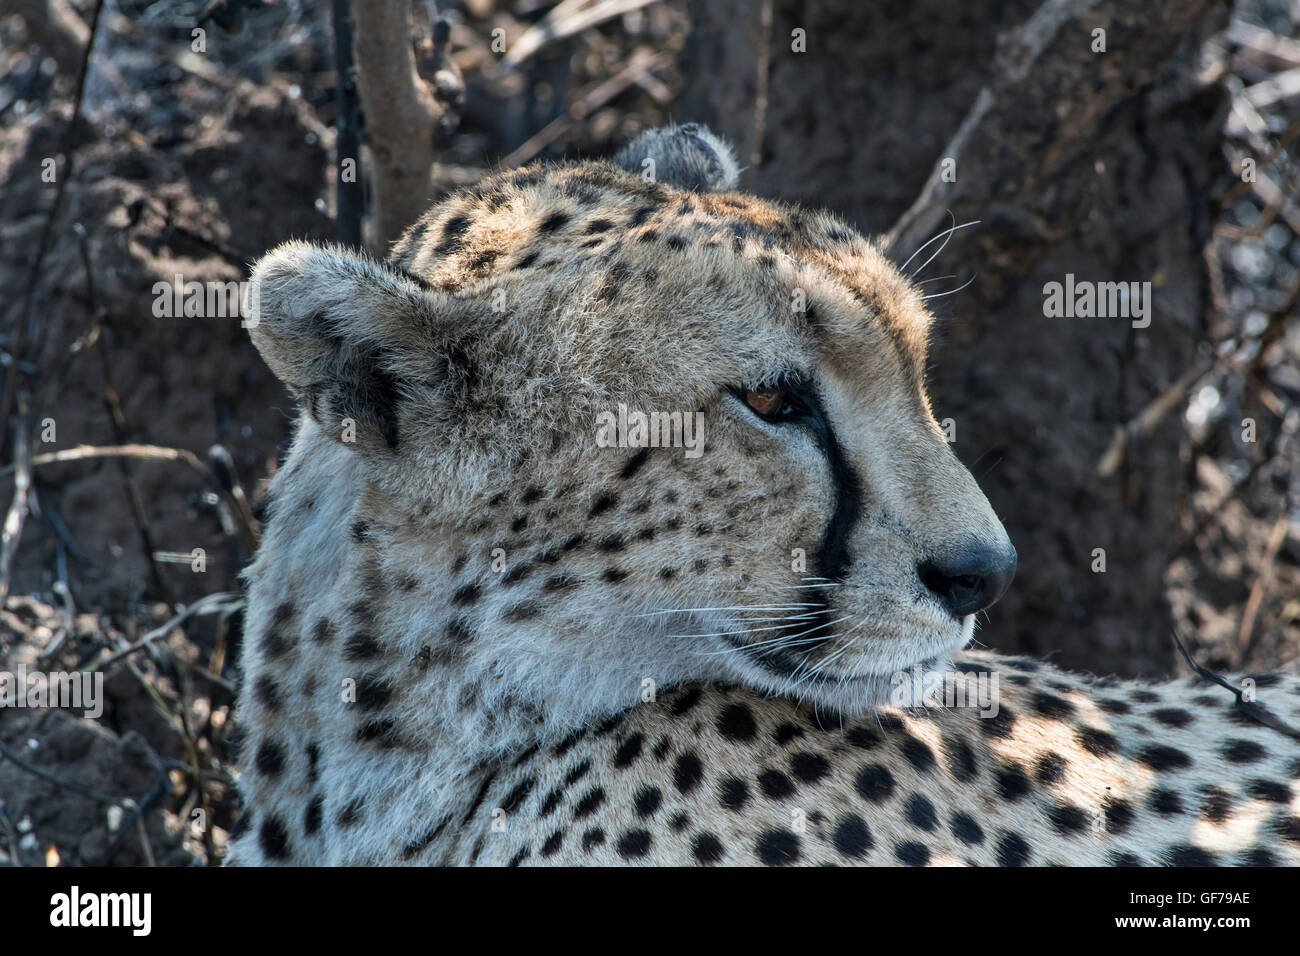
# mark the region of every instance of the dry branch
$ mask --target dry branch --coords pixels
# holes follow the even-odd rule
[[[427,82],[421,74],[412,41],[410,0],[365,6],[363,17],[354,17],[353,54],[367,137],[372,155],[372,178],[377,247],[383,251],[430,205],[430,173],[435,157],[435,136],[440,125],[453,121],[464,91],[449,55],[449,29],[443,21],[435,24],[425,72],[432,72],[433,82]]]

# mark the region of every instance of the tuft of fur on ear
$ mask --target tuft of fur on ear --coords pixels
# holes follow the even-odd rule
[[[438,334],[451,320],[456,300],[424,287],[409,275],[350,250],[291,240],[268,253],[254,266],[243,310],[253,342],[272,371],[303,400],[310,414],[340,442],[355,442],[367,451],[396,450],[401,440],[403,405],[427,397],[433,382],[410,380],[411,357],[434,354]]]
[[[680,189],[704,192],[734,190],[738,184],[740,169],[729,144],[702,124],[689,123],[649,129],[638,136],[618,153],[613,162],[625,169],[638,174],[649,172],[654,180]],[[653,170],[645,161],[653,160]]]

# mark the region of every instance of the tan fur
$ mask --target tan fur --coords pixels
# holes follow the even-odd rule
[[[1178,860],[1182,844],[1241,859],[1253,849],[1295,860],[1297,746],[1281,733],[1239,723],[1222,703],[1186,704],[1186,684],[1158,691],[1195,713],[1194,732],[1154,723],[1146,705],[1122,717],[1098,710],[1097,696],[1138,694],[1131,684],[1106,689],[1044,668],[1001,683],[1007,728],[961,708],[893,718],[864,755],[875,708],[898,700],[900,672],[940,673],[971,637],[973,615],[953,613],[926,582],[925,568],[973,553],[1010,551],[999,521],[943,439],[922,384],[929,319],[918,293],[871,243],[830,215],[733,194],[674,189],[675,154],[667,153],[656,184],[604,162],[530,168],[497,176],[433,209],[395,245],[389,264],[293,242],[266,255],[253,274],[254,340],[272,369],[303,398],[305,411],[285,466],[272,484],[271,522],[251,568],[240,708],[248,831],[234,843],[233,862],[913,862],[923,854],[929,862],[1105,862]],[[597,421],[618,407],[704,416],[703,451],[600,447]],[[815,398],[818,426],[762,421],[732,392],[797,381]],[[787,796],[762,796],[762,769],[780,769],[798,751],[805,769],[828,766]],[[1225,782],[1222,741],[1243,736],[1262,742],[1237,779]],[[1186,807],[1171,823],[1142,809],[1165,774]],[[849,813],[871,831],[874,849],[845,854],[834,835]],[[1144,746],[1173,740],[1189,765],[1143,772]],[[730,739],[714,730],[720,710],[743,704],[759,730]],[[881,764],[897,783],[876,801],[857,786],[865,761]],[[729,776],[744,777],[751,796],[742,810],[723,806],[718,789]],[[1009,800],[998,791],[1002,767],[1023,766],[1030,790]],[[1069,763],[1060,780],[1034,782],[1034,766],[1052,751]],[[958,813],[978,821],[989,840],[970,846],[951,827]],[[1108,734],[1103,754],[1080,751],[1081,727]],[[689,716],[673,710],[693,682],[709,685]],[[698,155],[683,147],[682,185],[699,182]],[[1216,818],[1211,826],[1194,823],[1209,786]],[[1028,857],[998,845],[1001,833],[1021,833]],[[917,770],[914,737],[931,749],[935,767]],[[1296,683],[1277,686],[1284,714],[1295,711]],[[920,830],[908,815],[926,818],[915,797],[932,803],[936,823]],[[689,753],[703,768],[693,786],[677,765]],[[770,734],[785,722],[803,730],[787,747]],[[605,795],[584,815],[578,803],[594,787]],[[953,776],[953,754],[977,766]]]

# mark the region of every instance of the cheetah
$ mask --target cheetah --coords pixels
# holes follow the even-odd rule
[[[270,485],[265,540],[246,574],[248,603],[238,706],[244,811],[229,853],[230,864],[596,865],[794,864],[1131,865],[1300,864],[1300,681],[1294,674],[1150,684],[1068,674],[1039,661],[971,651],[976,616],[1008,588],[1018,557],[999,520],[935,420],[923,381],[931,318],[916,287],[869,241],[832,214],[743,195],[730,147],[705,128],[686,124],[647,132],[612,160],[533,166],[498,174],[439,203],[404,233],[384,263],[344,248],[289,241],[256,264],[245,309],[255,347],[303,405],[289,454]]]

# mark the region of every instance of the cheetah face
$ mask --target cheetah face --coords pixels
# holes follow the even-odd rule
[[[654,184],[603,162],[523,170],[498,177],[429,211],[381,264],[341,249],[290,243],[265,256],[253,276],[259,306],[251,334],[270,367],[301,396],[313,428],[363,465],[366,486],[353,492],[379,579],[417,579],[385,596],[395,627],[455,635],[451,653],[480,684],[572,717],[635,703],[647,688],[692,680],[732,681],[853,713],[882,699],[901,671],[942,662],[971,639],[975,614],[997,600],[1014,575],[1016,553],[976,483],[953,454],[931,411],[922,380],[930,318],[918,293],[871,243],[831,216],[743,196],[672,188],[675,159],[666,155]],[[704,142],[706,169],[735,168],[716,161],[722,145],[694,128],[687,143]],[[698,168],[683,183],[702,188]]]

